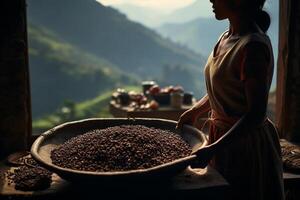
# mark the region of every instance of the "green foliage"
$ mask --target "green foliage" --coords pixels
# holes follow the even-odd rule
[[[131,21],[123,14],[112,8],[104,6],[93,0],[50,0],[27,0],[28,10],[30,57],[30,68],[33,115],[34,120],[40,118],[63,106],[65,98],[77,102],[84,102],[98,94],[123,85],[132,85],[147,79],[154,79],[161,78],[163,73],[162,69],[165,64],[182,66],[192,72],[200,72],[197,77],[186,73],[187,77],[177,76],[176,85],[192,77],[194,82],[201,77],[201,70],[204,64],[202,56],[188,49],[163,38],[154,31],[140,24]],[[164,74],[164,79],[168,79],[168,74]],[[198,83],[196,90],[201,90]],[[74,113],[66,113],[66,117]]]
[[[104,92],[92,99],[85,101],[77,103],[71,100],[65,100],[63,105],[53,113],[43,117],[37,119],[33,121],[33,133],[38,134],[47,130],[53,127],[66,122],[71,121],[89,118],[103,118],[112,117],[109,111],[109,102],[111,99],[111,95],[116,89]],[[141,91],[141,87],[133,86],[125,86],[124,89],[128,91],[132,90],[137,91]]]
[[[154,77],[160,75],[162,66],[166,63],[173,64],[180,64],[188,68],[191,64],[194,67],[199,66],[203,66],[204,61],[202,56],[169,40],[164,39],[154,31],[138,23],[133,22],[127,19],[125,15],[110,7],[106,7],[95,1],[77,0],[66,0],[62,1],[58,0],[42,0],[36,1],[32,0],[28,0],[28,10],[29,20],[36,24],[46,26],[60,36],[63,40],[75,45],[92,54],[104,58],[117,66],[124,71],[129,71],[144,78],[149,76]]]
[[[82,50],[62,40],[52,32],[45,28],[29,24],[28,30],[30,49],[29,47],[31,78],[31,84],[33,112],[33,117],[36,118],[48,113],[52,112],[62,104],[64,99],[71,99],[75,101],[82,101],[93,97],[101,91],[108,90],[124,84],[133,84],[138,82],[138,79],[120,70],[115,66],[104,59],[97,57]]]
[[[75,46],[68,43],[62,40],[51,31],[41,26],[36,26],[31,23],[28,27],[29,43],[30,47],[29,49],[29,53],[31,57],[37,56],[41,56],[50,61],[57,62],[65,63],[66,65],[61,66],[62,70],[68,74],[80,76],[81,75],[92,74],[96,72],[100,72],[107,76],[115,77],[120,75],[120,70],[115,66],[111,63],[103,58],[97,57],[91,54],[81,50]],[[72,68],[67,67],[68,65],[72,65]]]

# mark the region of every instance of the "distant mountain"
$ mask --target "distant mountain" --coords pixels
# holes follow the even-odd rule
[[[167,23],[161,26],[156,29],[159,33],[171,39],[176,42],[180,42],[181,44],[186,45],[202,55],[208,56],[210,53],[220,34],[225,31],[228,27],[228,21],[216,21],[214,17],[209,18],[197,17],[197,18],[188,22],[182,23]],[[268,0],[264,8],[269,12],[272,20],[271,26],[268,32],[272,41],[274,49],[274,54],[277,55],[278,37],[278,25],[279,5],[278,1],[272,1]],[[196,17],[197,11],[201,12],[200,9],[208,9],[210,13],[212,8],[206,8],[208,4],[204,4],[202,0],[198,0],[193,4],[183,9],[177,11],[172,14],[180,16],[177,14],[180,13],[184,16],[192,15]],[[200,16],[200,14],[197,15]]]
[[[79,48],[64,41],[46,28],[41,27],[29,24],[28,28],[29,42],[29,55],[30,65],[31,87],[33,114],[34,118],[39,117],[45,114],[52,112],[62,105],[64,101],[68,100],[79,101],[87,100],[96,96],[103,91],[112,89],[122,85],[137,83],[141,81],[132,77],[132,76],[122,72],[115,66],[108,61],[92,55],[84,51]]]
[[[203,18],[207,18],[210,16],[212,16],[212,5],[209,1],[199,0],[198,0],[193,3],[187,6],[176,10],[164,18],[164,22],[169,23],[182,23],[194,20],[195,19],[200,17]]]
[[[120,4],[116,4],[112,6],[117,9],[121,12],[127,15],[128,18],[132,20],[143,24],[149,27],[154,28],[158,27],[166,23],[181,23],[190,21],[199,17],[205,17],[212,16],[211,9],[212,11],[211,4],[209,1],[198,0],[193,3],[189,5],[182,8],[177,9],[170,13],[162,12],[162,11],[140,6],[135,5],[128,3]]]
[[[56,33],[64,40],[79,47],[84,50],[106,59],[121,69],[138,75],[142,77],[155,77],[161,74],[161,69],[164,64],[180,64],[192,68],[197,68],[203,64],[204,60],[202,56],[186,48],[185,48],[163,38],[155,32],[138,23],[135,23],[127,19],[125,15],[110,7],[106,7],[102,5],[94,0],[28,0],[28,10],[29,20],[36,24],[43,25]]]
[[[162,23],[182,23],[192,21],[198,18],[209,18],[214,16],[214,14],[212,11],[212,4],[208,1],[200,0],[196,0],[195,2],[185,7],[176,10],[167,16],[166,15],[162,21]],[[270,12],[272,16],[271,16],[274,20],[274,18],[278,18],[279,6],[279,1],[277,0],[267,0],[265,6],[266,10]]]
[[[191,48],[197,52],[203,55],[208,56],[219,37],[221,33],[225,31],[228,27],[227,23],[223,22],[217,21],[213,18],[198,18],[187,23],[175,24],[166,24],[158,28],[157,31],[162,34],[162,35]]]
[[[162,24],[162,20],[164,19],[166,14],[160,12],[154,9],[149,8],[141,6],[132,5],[132,4],[125,3],[123,4],[117,4],[113,6],[115,8],[126,15],[128,18],[129,19],[133,21],[138,22],[148,27],[156,27]]]

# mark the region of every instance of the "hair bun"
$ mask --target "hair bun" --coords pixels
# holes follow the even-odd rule
[[[259,11],[255,17],[255,20],[257,24],[261,29],[263,32],[267,32],[267,31],[269,28],[271,23],[271,19],[269,14],[265,11],[263,10],[259,10]]]

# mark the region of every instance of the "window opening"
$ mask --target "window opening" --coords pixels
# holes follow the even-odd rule
[[[169,0],[159,1],[159,5],[155,5],[155,1],[141,1],[131,0],[126,2],[105,0],[79,0],[75,1],[27,0],[29,54],[33,116],[33,134],[38,134],[58,124],[68,121],[91,117],[110,117],[108,105],[112,92],[121,87],[126,89],[139,91],[141,82],[147,80],[154,80],[163,86],[172,85],[181,85],[185,90],[193,92],[197,99],[206,93],[203,70],[206,60],[218,37],[226,28],[227,22],[214,20],[210,2],[201,0],[174,1]],[[278,27],[279,1],[267,0],[265,8],[271,16],[272,23],[268,33],[272,42],[275,61],[277,61],[278,47]],[[268,115],[275,120],[275,111],[276,69],[275,67],[269,103]]]

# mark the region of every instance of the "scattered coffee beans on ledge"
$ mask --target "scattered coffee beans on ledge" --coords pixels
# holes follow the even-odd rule
[[[48,171],[47,169],[43,168],[36,163],[31,157],[27,158],[28,157],[24,158],[24,163],[28,163],[22,166],[16,168],[12,171],[8,171],[7,174],[9,184],[15,184],[15,190],[30,191],[43,190],[49,188],[52,181],[51,176],[52,176],[52,172]]]
[[[169,131],[155,128],[151,128],[140,125],[123,125],[106,128],[107,129],[96,129],[70,139],[51,152],[51,158],[53,163],[61,167],[79,170],[88,171],[106,172],[111,171],[123,171],[149,168],[181,158],[185,157],[190,155],[192,150],[188,144],[178,135]]]
[[[21,190],[25,191],[28,190],[32,191],[37,190],[41,190],[45,189],[49,187],[51,182],[51,175],[52,173],[45,169],[37,167],[35,168],[30,167],[26,166],[23,166],[15,170],[15,175],[13,179],[15,183],[15,187],[17,190]]]

